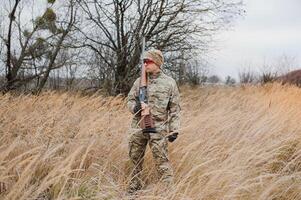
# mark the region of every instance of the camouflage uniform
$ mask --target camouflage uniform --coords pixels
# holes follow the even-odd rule
[[[161,72],[155,75],[148,75],[148,105],[150,106],[157,133],[143,133],[139,125],[140,116],[134,115],[129,133],[129,155],[134,167],[129,185],[129,190],[137,190],[142,187],[141,174],[144,156],[147,144],[148,142],[155,161],[157,170],[163,182],[169,184],[173,183],[173,171],[168,158],[168,149],[166,136],[168,132],[178,131],[180,125],[179,120],[180,108],[179,104],[180,100],[179,93],[175,80]],[[127,105],[131,113],[135,114],[134,109],[138,95],[140,81],[139,77],[135,82],[128,95],[128,100]]]

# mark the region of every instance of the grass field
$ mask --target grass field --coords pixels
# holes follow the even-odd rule
[[[291,86],[282,86],[275,84],[263,86],[225,87],[210,87],[194,89],[186,87],[181,88],[182,103],[181,136],[174,142],[169,145],[170,157],[175,173],[175,185],[171,190],[167,190],[159,183],[151,154],[148,148],[145,162],[144,179],[146,185],[137,199],[212,200],[268,200],[301,199],[301,123],[301,89]],[[126,192],[130,164],[127,151],[127,132],[131,116],[122,97],[83,96],[65,93],[45,93],[40,96],[25,95],[16,97],[9,95],[0,95],[0,185],[2,189],[0,199],[15,200],[48,199],[99,199],[103,200],[120,199],[127,199]]]

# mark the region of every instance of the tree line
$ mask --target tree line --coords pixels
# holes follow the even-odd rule
[[[174,77],[179,84],[188,83],[199,84],[208,71],[205,54],[213,47],[215,35],[221,30],[230,26],[234,19],[242,13],[242,2],[238,0],[105,0],[45,0],[44,2],[32,0],[28,1],[22,0],[9,0],[3,3],[0,14],[0,74],[1,78],[0,83],[2,92],[15,91],[27,91],[37,94],[47,87],[71,89],[78,85],[83,89],[101,89],[110,95],[127,94],[133,82],[139,75],[139,67],[142,36],[146,41],[146,49],[155,48],[163,50],[165,58],[164,71]]]

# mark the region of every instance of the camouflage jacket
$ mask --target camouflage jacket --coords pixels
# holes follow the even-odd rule
[[[148,77],[148,84],[147,88],[148,92],[148,105],[150,106],[155,126],[158,131],[165,131],[169,132],[176,131],[180,128],[180,97],[178,88],[176,83],[174,79],[166,75],[162,71],[154,76],[150,75]],[[136,99],[138,99],[140,81],[139,77],[134,83],[128,95],[127,105],[131,113],[134,114],[134,108],[136,104]],[[132,128],[140,128],[139,123],[140,117],[135,115],[134,116],[131,125]]]

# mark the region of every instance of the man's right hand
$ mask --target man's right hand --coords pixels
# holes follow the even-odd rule
[[[133,111],[136,116],[145,115],[149,114],[149,108],[148,104],[146,104],[142,102],[142,103],[140,102],[138,97],[136,97],[136,103],[134,107]]]
[[[135,114],[140,114],[141,110],[141,103],[138,101],[136,101],[136,104],[133,110]]]

